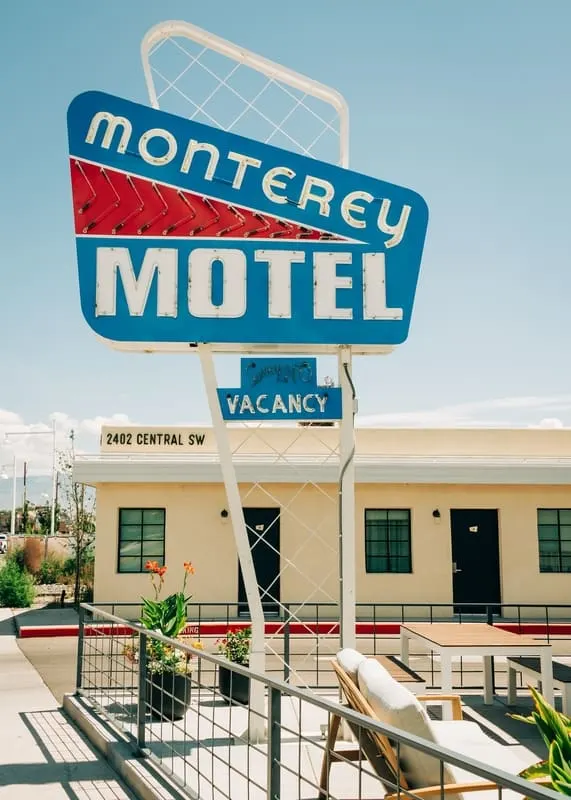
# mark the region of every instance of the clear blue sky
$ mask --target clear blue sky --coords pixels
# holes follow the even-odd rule
[[[253,1],[202,3],[173,0],[102,0],[96,2],[21,0],[3,7],[3,45],[0,51],[2,125],[0,219],[0,316],[3,334],[0,409],[19,415],[26,423],[45,421],[54,411],[81,420],[121,413],[140,423],[174,423],[209,420],[197,361],[187,356],[144,356],[115,353],[97,341],[82,319],[79,304],[68,176],[65,113],[70,100],[83,90],[98,89],[143,102],[147,100],[139,53],[140,40],[151,26],[165,19],[185,19],[339,89],[351,108],[351,167],[419,191],[429,203],[431,218],[409,342],[388,358],[358,359],[355,368],[361,414],[387,414],[386,421],[413,421],[422,418],[393,415],[454,407],[470,418],[526,424],[554,416],[571,425],[571,379],[568,368],[571,273],[569,256],[571,157],[571,103],[569,99],[571,7],[569,0],[464,0],[360,0],[289,0],[288,4]],[[236,385],[238,359],[225,358],[220,371],[221,385]]]

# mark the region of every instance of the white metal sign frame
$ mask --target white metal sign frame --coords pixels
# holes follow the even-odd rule
[[[151,64],[151,55],[172,37],[181,37],[197,44],[201,49],[191,64],[209,49],[264,75],[270,81],[277,81],[283,86],[304,92],[303,97],[315,97],[333,107],[339,119],[338,164],[348,168],[349,158],[349,120],[347,103],[338,91],[238,46],[187,22],[169,21],[155,26],[144,37],[141,48],[144,73],[151,105],[159,109],[161,96],[157,90]],[[355,539],[354,458],[355,448],[354,419],[356,408],[356,395],[352,377],[352,348],[341,345],[329,348],[315,347],[306,352],[336,352],[338,356],[339,381],[342,389],[343,407],[340,435],[339,514],[339,575],[341,614],[341,644],[345,647],[355,646]],[[213,356],[214,348],[208,343],[180,346],[182,351],[199,353],[204,381],[213,422],[236,546],[244,580],[252,625],[251,667],[261,671],[265,668],[264,617],[241,501],[227,428],[222,416],[217,393],[217,382]],[[249,736],[259,741],[266,735],[262,727],[264,698],[262,694],[251,696],[252,713],[249,717]],[[303,353],[299,347],[268,345],[247,351],[270,354]],[[141,343],[108,343],[117,349],[142,351]],[[389,353],[392,347],[356,348],[357,352]],[[190,101],[198,113],[204,110],[209,97],[201,103]],[[292,138],[292,142],[306,155],[312,155],[311,146],[305,148]],[[160,352],[161,347],[150,343],[148,352]],[[229,76],[218,81],[224,85]],[[244,100],[245,105],[252,106],[252,101]],[[174,352],[170,344],[167,351]],[[225,347],[225,353],[233,348]]]

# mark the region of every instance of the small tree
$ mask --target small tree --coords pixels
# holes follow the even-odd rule
[[[51,504],[37,507],[36,512],[36,520],[39,534],[45,536],[51,532]],[[54,528],[56,535],[59,530],[60,522],[60,504],[56,501],[55,508]]]
[[[35,575],[38,573],[43,557],[43,546],[41,540],[36,537],[30,537],[25,540],[24,547],[24,563],[25,567],[30,574]]]
[[[74,594],[75,606],[79,605],[82,572],[85,564],[89,561],[95,538],[95,496],[91,488],[74,480],[73,475],[73,465],[75,457],[74,432],[70,432],[70,449],[66,452],[60,454],[60,466],[63,513],[65,513],[75,566],[74,579]]]

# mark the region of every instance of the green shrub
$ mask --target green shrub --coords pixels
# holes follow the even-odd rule
[[[14,561],[8,560],[0,571],[0,606],[14,608],[22,608],[31,606],[35,596],[35,591],[32,578],[27,572],[20,569]]]
[[[24,570],[25,566],[24,549],[21,545],[17,547],[14,547],[9,550],[6,561],[9,563],[13,563],[22,571]]]
[[[69,577],[75,575],[76,565],[76,561],[75,557],[69,557],[64,560],[62,567],[62,575]]]
[[[59,582],[63,574],[63,560],[55,556],[50,556],[41,562],[39,569],[36,575],[36,582],[39,584],[53,584]]]

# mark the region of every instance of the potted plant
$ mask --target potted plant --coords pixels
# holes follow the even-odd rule
[[[563,794],[571,795],[571,719],[552,707],[535,688],[529,686],[534,703],[534,709],[530,716],[526,717],[515,714],[508,715],[513,718],[529,724],[535,724],[547,748],[548,758],[531,766],[520,773],[521,777],[534,781]]]
[[[183,718],[190,704],[191,689],[190,674],[192,670],[191,656],[174,646],[148,637],[146,648],[146,664],[147,670],[146,693],[147,703],[153,716],[170,720],[177,720]],[[187,624],[186,606],[190,599],[185,593],[188,576],[194,574],[194,568],[191,562],[184,562],[184,577],[182,590],[160,599],[167,567],[161,566],[155,561],[148,561],[144,568],[149,572],[154,591],[154,599],[142,598],[143,605],[140,623],[150,631],[157,632],[170,639],[184,641],[185,637],[181,635]],[[124,649],[124,655],[132,661],[137,661],[137,649],[132,645],[127,645]],[[202,649],[201,642],[189,642],[195,647]]]
[[[251,637],[251,627],[234,629],[229,629],[224,638],[217,641],[218,652],[230,662],[244,666],[249,666],[249,660]],[[248,676],[241,675],[223,666],[219,667],[218,686],[220,694],[230,702],[247,705],[249,701],[249,694],[250,680]]]

